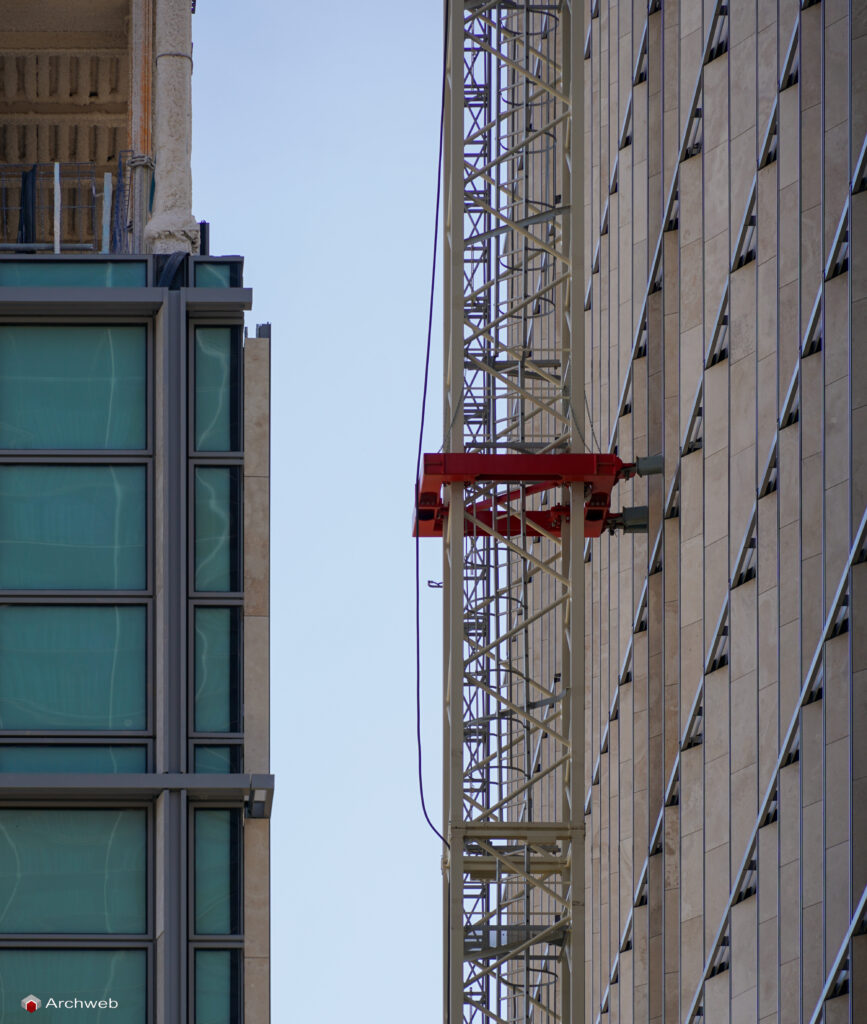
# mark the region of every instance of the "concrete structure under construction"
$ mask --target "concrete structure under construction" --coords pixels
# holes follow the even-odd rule
[[[867,306],[867,27],[863,5],[841,2],[562,2],[446,4],[445,133],[445,392],[443,453],[426,461],[417,498],[417,531],[444,538],[444,900],[445,1022],[849,1022],[867,1017],[867,609],[867,349],[857,334]]]
[[[31,1009],[52,1017],[74,1007],[105,1009],[118,1024],[266,1024],[269,1020],[269,816],[274,783],[269,771],[269,326],[245,336],[244,312],[252,307],[240,256],[212,257],[191,211],[190,137],[191,7],[189,0],[0,0],[0,1018]]]

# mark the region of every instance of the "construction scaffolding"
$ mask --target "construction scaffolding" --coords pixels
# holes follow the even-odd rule
[[[584,581],[583,515],[584,482],[545,486],[522,479],[467,479],[445,483],[444,576],[444,836],[445,1018],[448,1024],[575,1022],[584,1017]],[[582,274],[583,232],[583,125],[580,50],[584,7],[576,3],[465,2],[448,6],[445,127],[445,391],[443,452],[489,455],[583,453],[584,387]]]
[[[31,252],[123,254],[142,251],[142,233],[146,219],[153,161],[146,157],[135,157],[131,151],[120,151],[116,164],[116,171],[99,174],[94,162],[68,163],[0,164],[0,252]]]

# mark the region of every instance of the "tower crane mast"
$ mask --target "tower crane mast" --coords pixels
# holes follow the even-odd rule
[[[446,1024],[570,1024],[584,1020],[584,523],[600,529],[621,525],[610,509],[611,488],[634,471],[614,456],[587,456],[584,443],[582,2],[452,1],[446,5],[447,46],[444,125],[444,430],[442,454],[427,457],[416,491],[416,531],[444,540],[444,979]]]

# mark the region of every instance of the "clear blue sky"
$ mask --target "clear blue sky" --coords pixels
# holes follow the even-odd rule
[[[272,823],[272,993],[274,1022],[429,1024],[441,1021],[441,847],[420,816],[416,786],[415,737],[412,497],[430,273],[440,92],[442,11],[437,1],[384,8],[347,0],[318,4],[199,0],[194,20],[193,169],[195,216],[211,222],[211,252],[245,256],[245,283],[254,288],[254,309],[247,323],[272,322],[272,764],[278,780]],[[435,822],[440,821],[440,592],[424,586],[425,579],[441,579],[441,545],[430,540],[423,544],[424,708],[427,798]],[[441,439],[440,304],[437,300],[426,450],[437,450]]]

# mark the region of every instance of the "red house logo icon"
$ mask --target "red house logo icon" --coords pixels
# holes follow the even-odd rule
[[[31,994],[21,1000],[21,1006],[29,1013],[35,1013],[42,1005],[42,1001],[37,997]]]

